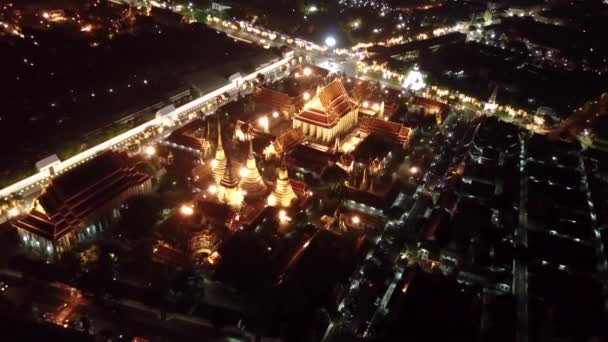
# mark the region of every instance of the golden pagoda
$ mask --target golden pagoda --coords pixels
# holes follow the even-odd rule
[[[219,185],[225,173],[226,167],[226,156],[223,147],[222,142],[220,121],[218,116],[218,139],[216,151],[215,159],[211,161],[212,172],[215,183]]]
[[[284,161],[279,169],[278,176],[274,188],[272,192],[268,198],[268,205],[275,207],[290,207],[291,205],[297,198],[289,180],[287,168],[286,167]]]
[[[252,140],[249,140],[249,153],[245,168],[242,170],[240,187],[245,191],[248,196],[254,196],[263,194],[266,190],[266,186],[263,181],[261,177],[257,168],[256,161],[253,153]]]
[[[232,207],[239,207],[242,205],[243,197],[243,193],[241,188],[239,185],[239,181],[237,177],[233,174],[233,167],[229,158],[226,162],[224,175],[222,177],[218,187],[218,200],[223,203],[230,205]]]

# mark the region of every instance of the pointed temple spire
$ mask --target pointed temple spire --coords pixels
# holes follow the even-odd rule
[[[290,183],[287,168],[285,164],[285,158],[283,154],[282,162],[278,172],[278,176],[273,190],[268,199],[268,205],[276,207],[290,207],[291,205],[297,198]]]
[[[224,175],[226,168],[226,157],[225,152],[223,148],[222,141],[220,120],[218,114],[218,139],[215,158],[212,162],[212,168],[213,176],[215,183],[219,185]]]
[[[363,171],[363,174],[361,182],[359,186],[359,190],[364,191],[368,190],[369,184],[367,171],[367,167],[365,167]]]
[[[234,175],[233,170],[233,166],[231,160],[228,158],[226,161],[226,166],[224,174],[219,184],[218,191],[218,200],[223,203],[227,204],[234,207],[240,207],[242,203],[243,199],[242,191],[239,185],[239,179]]]
[[[243,176],[241,180],[241,185],[242,189],[246,191],[248,195],[252,196],[259,195],[263,194],[266,190],[266,186],[263,181],[261,177],[257,168],[256,161],[253,152],[252,140],[249,140],[249,153],[248,158],[246,162],[246,167],[243,171]]]

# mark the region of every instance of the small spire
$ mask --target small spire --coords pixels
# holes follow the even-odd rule
[[[217,120],[218,127],[218,131],[217,129],[218,135],[218,142],[217,149],[223,149],[222,143],[221,130],[220,117],[218,113],[218,122]]]

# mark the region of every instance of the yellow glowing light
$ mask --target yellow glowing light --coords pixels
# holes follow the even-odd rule
[[[149,156],[152,156],[156,154],[156,150],[154,146],[147,146],[145,150],[145,154]]]
[[[214,168],[218,166],[218,161],[216,159],[212,159],[214,160],[211,160],[211,166]]]
[[[377,111],[380,109],[380,105],[378,103],[374,103],[372,106],[372,110]]]
[[[369,106],[369,102],[368,101],[364,101],[362,104],[364,108],[368,108]]]
[[[246,176],[248,171],[247,169],[243,167],[243,169],[242,167],[239,171],[239,175],[242,177],[245,177]]]
[[[304,77],[305,76],[310,76],[312,73],[312,69],[309,67],[305,67],[303,70]]]
[[[309,100],[311,96],[310,95],[308,92],[305,92],[303,95],[303,99],[305,100]]]
[[[357,224],[361,223],[360,222],[360,218],[357,216],[353,216],[352,219],[352,223]]]
[[[180,209],[180,213],[185,216],[191,216],[194,212],[193,206],[184,204],[185,205],[182,205]]]
[[[19,208],[15,207],[9,209],[8,213],[8,217],[11,218],[18,216],[20,213],[20,212]]]
[[[412,166],[409,170],[410,173],[412,174],[416,174],[420,171],[418,167],[414,166]]]
[[[258,122],[259,126],[263,127],[263,128],[267,129],[269,125],[269,120],[267,116],[264,116],[260,118],[259,117]]]
[[[210,185],[208,189],[208,192],[212,194],[216,194],[218,190],[217,186],[215,185]]]
[[[278,118],[279,117],[279,113],[276,111],[275,110],[272,114],[273,118]]]
[[[268,197],[267,202],[269,206],[275,206],[276,204],[276,198],[272,195]]]

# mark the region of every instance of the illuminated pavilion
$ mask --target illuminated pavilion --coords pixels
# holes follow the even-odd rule
[[[291,206],[293,202],[297,200],[297,198],[289,180],[287,169],[283,161],[283,163],[279,169],[278,176],[274,188],[272,192],[268,198],[268,205],[275,207],[282,207],[286,208]]]
[[[340,80],[336,79],[326,86],[318,90],[316,95],[305,105],[302,111],[293,117],[293,128],[301,128],[306,136],[323,143],[330,144],[338,137],[347,132],[357,124],[358,120],[358,105],[349,96]]]
[[[240,186],[246,192],[248,196],[254,196],[263,194],[266,190],[266,186],[263,181],[257,168],[256,161],[253,152],[252,139],[249,142],[249,153],[245,168],[243,169],[244,171],[242,175]]]
[[[219,185],[223,178],[225,173],[227,163],[226,158],[225,152],[222,145],[221,128],[219,118],[218,119],[218,139],[215,158],[211,164],[213,176],[215,183]]]

